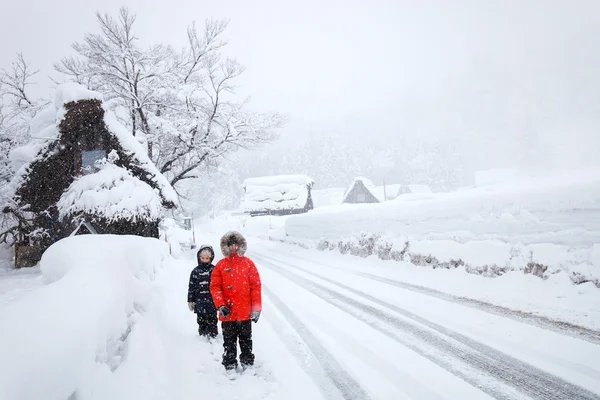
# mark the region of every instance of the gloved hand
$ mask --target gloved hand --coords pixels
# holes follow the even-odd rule
[[[260,317],[261,311],[252,311],[250,314],[250,320],[256,323]]]
[[[218,310],[222,318],[225,318],[230,315],[230,309],[223,305],[218,308]]]
[[[188,302],[188,306],[189,310],[193,312],[194,311],[195,303],[193,302]]]

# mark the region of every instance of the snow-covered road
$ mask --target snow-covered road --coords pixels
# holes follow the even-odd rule
[[[65,265],[75,269],[53,283],[44,285],[38,270],[8,272],[0,291],[0,311],[11,329],[0,331],[0,365],[5,379],[0,379],[0,393],[14,393],[5,397],[17,400],[32,398],[31,393],[47,393],[49,399],[105,400],[161,400],[234,399],[240,400],[477,399],[600,399],[600,332],[592,327],[573,329],[571,325],[552,322],[550,318],[528,315],[418,285],[410,266],[311,250],[251,237],[247,255],[255,261],[263,280],[263,311],[259,323],[253,324],[257,374],[242,373],[234,380],[228,379],[221,364],[222,336],[211,344],[198,337],[195,316],[186,305],[189,274],[195,265],[195,251],[180,252],[177,259],[169,257],[167,246],[155,255],[151,251],[157,243],[137,243],[147,252],[146,257],[117,256],[124,264],[108,270],[105,262],[98,265],[81,265],[82,255],[69,251],[48,264],[46,276],[62,273]],[[428,271],[424,277],[444,276],[468,292],[466,285],[490,281],[458,271]],[[111,241],[111,251],[129,255],[135,240],[116,249]],[[581,304],[580,300],[554,303],[543,297],[541,302],[548,306]],[[31,386],[31,377],[18,371],[32,371],[45,378]],[[580,307],[573,311],[589,313],[595,320],[594,307]],[[149,275],[123,272],[143,266]],[[99,257],[106,242],[93,242]],[[515,288],[514,297],[524,300],[523,290]],[[203,237],[203,242],[218,243],[217,237]],[[584,301],[595,298],[582,291]],[[551,287],[546,296],[556,296]]]
[[[548,329],[520,316],[504,316],[470,303],[409,288],[403,288],[384,277],[362,275],[352,257],[339,256],[342,263],[325,262],[316,253],[254,240],[248,255],[257,263],[263,282],[263,314],[258,324],[254,325],[254,337],[258,376],[243,375],[233,382],[225,379],[219,360],[220,345],[203,343],[195,336],[195,319],[183,306],[188,274],[192,266],[182,261],[170,276],[166,292],[165,312],[171,339],[175,333],[179,339],[170,341],[172,347],[164,352],[171,357],[185,357],[169,364],[179,366],[171,372],[181,384],[178,399],[196,398],[192,394],[208,393],[238,399],[482,399],[600,399],[600,346],[594,334],[578,338],[556,329]]]

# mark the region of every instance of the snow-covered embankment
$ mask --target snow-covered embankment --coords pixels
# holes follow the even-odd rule
[[[24,296],[0,309],[0,319],[3,327],[0,331],[0,399],[66,399],[76,393],[76,398],[84,398],[85,393],[106,385],[107,380],[122,361],[122,350],[139,313],[152,298],[152,280],[169,259],[168,245],[155,239],[127,236],[99,235],[84,235],[61,240],[48,249],[41,260],[41,270],[47,285]]]
[[[490,276],[498,276],[510,271],[521,271],[545,278],[554,273],[566,273],[574,284],[591,282],[600,288],[600,170],[590,169],[543,177],[525,178],[512,182],[455,192],[424,195],[404,195],[395,200],[379,204],[347,204],[320,208],[306,214],[291,216],[285,220],[285,241],[302,241],[326,249],[362,256],[376,255],[383,259],[391,259],[436,268],[464,268],[467,272]]]

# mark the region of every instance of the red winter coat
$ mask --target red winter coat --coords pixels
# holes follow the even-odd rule
[[[254,263],[247,257],[243,256],[246,249],[246,243],[244,238],[237,232],[230,232],[225,235],[221,241],[221,249],[226,258],[221,259],[215,266],[211,276],[210,291],[215,305],[217,309],[221,306],[226,305],[231,311],[227,318],[223,318],[219,312],[219,320],[227,322],[249,320],[251,311],[262,311],[261,290],[261,280],[257,269]],[[228,235],[236,235],[239,239],[241,243],[237,254],[230,254],[226,245],[223,245]]]

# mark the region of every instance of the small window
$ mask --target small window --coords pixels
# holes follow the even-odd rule
[[[364,193],[357,193],[357,201],[360,202],[364,202],[366,201],[366,197]]]
[[[91,174],[97,172],[99,168],[96,162],[106,158],[106,151],[102,150],[93,150],[89,151],[82,151],[81,160],[81,171],[83,175]]]

